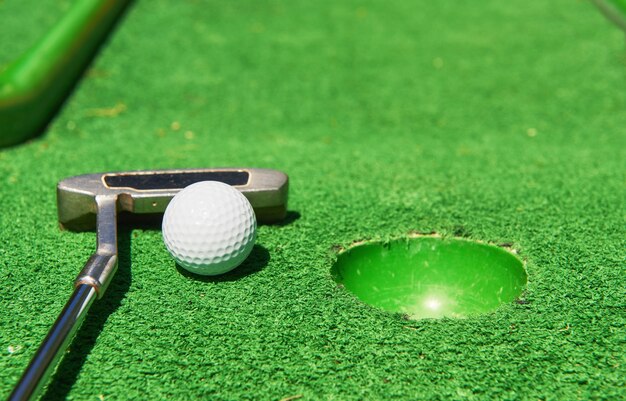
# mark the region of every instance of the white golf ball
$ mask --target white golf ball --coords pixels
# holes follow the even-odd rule
[[[230,271],[242,263],[252,250],[256,235],[256,220],[252,206],[243,194],[231,186],[220,182],[206,181],[192,184],[175,195],[167,207],[163,217],[162,230],[164,242],[169,252],[180,266],[193,273],[204,275],[217,275]]]

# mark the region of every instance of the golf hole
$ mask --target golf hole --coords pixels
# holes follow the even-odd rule
[[[519,297],[528,279],[522,261],[512,253],[500,247],[461,239],[421,236],[382,243],[364,243],[353,246],[339,254],[331,272],[335,280],[365,303],[387,311],[407,314],[411,319],[434,318],[460,318],[493,311],[503,304],[511,302]]]

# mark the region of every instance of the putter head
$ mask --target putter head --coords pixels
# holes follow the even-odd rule
[[[286,174],[276,170],[249,168],[219,168],[215,169],[191,169],[134,171],[90,174],[71,177],[63,180],[57,186],[58,217],[61,228],[76,231],[95,230],[97,213],[96,196],[117,196],[117,210],[122,218],[126,213],[143,215],[152,221],[159,221],[173,196],[187,186],[200,181],[219,181],[231,185],[242,192],[252,205],[259,223],[274,223],[284,219],[287,210],[288,178]]]

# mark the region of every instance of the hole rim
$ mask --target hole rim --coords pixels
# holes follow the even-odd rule
[[[496,313],[507,307],[528,303],[524,302],[530,282],[530,277],[527,258],[522,255],[521,248],[514,241],[491,241],[443,234],[434,231],[424,232],[412,231],[407,234],[399,236],[365,238],[353,241],[348,246],[336,245],[331,246],[334,257],[329,271],[332,279],[335,283],[344,293],[370,308],[390,314],[401,315],[406,319],[414,321],[426,320],[461,319],[474,318]],[[518,294],[508,300],[501,301],[494,307],[482,311],[456,315],[426,316],[419,316],[400,310],[390,310],[366,301],[346,285],[337,266],[341,257],[356,248],[366,246],[377,246],[383,249],[398,245],[404,242],[408,243],[420,239],[435,239],[444,242],[461,242],[497,250],[505,253],[519,263],[519,271],[513,274],[518,275],[522,282],[517,290],[512,290]],[[509,269],[510,265],[503,267]],[[503,268],[500,264],[497,268]]]

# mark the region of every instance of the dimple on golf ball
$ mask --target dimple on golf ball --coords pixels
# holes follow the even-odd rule
[[[241,192],[229,185],[214,181],[205,181],[192,184],[175,195],[167,207],[163,217],[162,230],[164,242],[169,252],[180,266],[193,273],[204,275],[217,275],[230,271],[242,263],[250,253],[253,247],[256,235],[256,218],[251,204]]]

